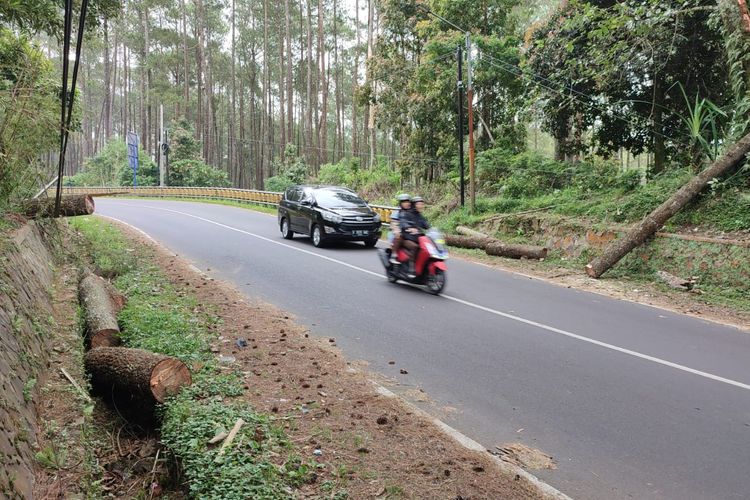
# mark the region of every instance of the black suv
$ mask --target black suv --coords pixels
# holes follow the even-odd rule
[[[363,241],[367,247],[374,247],[381,235],[381,219],[355,192],[343,187],[299,185],[288,188],[283,195],[278,207],[278,222],[283,238],[290,239],[297,233],[310,236],[315,246],[319,247],[330,241]]]

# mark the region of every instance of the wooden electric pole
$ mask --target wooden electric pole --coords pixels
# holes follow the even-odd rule
[[[470,209],[473,214],[476,208],[476,193],[475,170],[475,157],[474,134],[473,105],[473,86],[472,63],[472,47],[469,33],[467,31],[466,36],[467,70],[467,95],[468,117],[469,151],[469,166],[470,188]]]
[[[461,44],[457,49],[458,73],[457,81],[458,99],[458,117],[457,130],[459,150],[460,180],[460,201],[461,207],[465,207],[465,178],[463,132],[463,92],[462,69],[462,61],[463,57]]]

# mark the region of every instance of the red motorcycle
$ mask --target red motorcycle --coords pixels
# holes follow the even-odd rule
[[[414,275],[409,275],[409,256],[402,247],[399,251],[397,257],[399,264],[390,263],[391,253],[391,248],[378,250],[381,260],[385,268],[388,281],[394,283],[400,280],[408,283],[425,286],[434,295],[440,294],[445,285],[446,279],[445,275],[447,268],[445,261],[448,257],[448,253],[443,235],[435,229],[430,229],[426,234],[420,235],[418,240],[419,248],[414,267]]]

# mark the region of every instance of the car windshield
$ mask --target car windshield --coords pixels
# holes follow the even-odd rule
[[[350,208],[365,207],[366,205],[365,201],[355,194],[351,192],[342,190],[319,190],[315,192],[315,198],[318,205],[328,208]]]

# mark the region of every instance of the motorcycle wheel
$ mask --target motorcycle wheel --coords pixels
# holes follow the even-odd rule
[[[397,278],[393,273],[391,269],[386,269],[386,276],[389,283],[395,283],[397,280]]]
[[[426,282],[428,290],[433,294],[437,295],[441,293],[445,285],[446,280],[445,278],[445,274],[441,269],[436,269],[434,274],[429,275]]]

